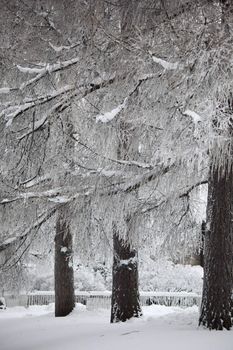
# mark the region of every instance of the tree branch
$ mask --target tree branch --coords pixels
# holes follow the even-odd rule
[[[4,250],[9,247],[9,246],[26,237],[33,229],[37,229],[39,228],[49,219],[55,214],[59,206],[54,206],[49,212],[47,211],[41,214],[38,218],[36,222],[35,222],[28,228],[19,234],[15,233],[11,235],[6,239],[0,243],[0,252]]]
[[[179,195],[179,199],[180,198],[188,197],[191,191],[192,192],[196,187],[200,187],[199,186],[204,184],[208,184],[208,180],[204,180],[200,181],[193,185],[189,188],[188,187],[187,191]]]

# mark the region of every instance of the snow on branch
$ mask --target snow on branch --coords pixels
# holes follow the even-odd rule
[[[202,117],[198,114],[195,112],[191,110],[188,109],[184,111],[183,114],[192,118],[192,120],[195,125],[200,122],[202,121]]]
[[[9,106],[3,110],[0,114],[0,117],[4,116],[7,121],[6,127],[9,127],[12,123],[14,119],[26,111],[36,106],[41,105],[50,101],[58,97],[75,89],[75,85],[67,85],[62,88],[57,90],[49,95],[39,96],[31,101],[27,102],[26,100],[24,104],[18,105],[13,105]]]
[[[61,50],[66,50],[68,51],[80,45],[82,43],[80,42],[74,43],[68,46],[66,45],[57,46],[53,44],[50,42],[49,41],[49,46],[56,52],[58,52],[56,53],[63,51]]]
[[[49,41],[49,46],[56,52],[58,53],[62,51],[63,50],[70,50],[71,48],[71,46],[63,46],[65,45],[58,46],[54,45],[50,42]]]
[[[179,68],[179,63],[177,62],[174,63],[170,62],[167,61],[155,56],[154,54],[150,53],[151,56],[153,61],[158,64],[162,66],[165,70],[175,70]]]
[[[45,64],[44,67],[40,68],[36,68],[24,67],[20,65],[17,65],[18,70],[23,73],[33,74],[37,74],[35,77],[21,84],[19,88],[21,90],[36,82],[37,82],[47,74],[50,74],[66,68],[71,66],[79,62],[79,59],[80,58],[76,57],[74,58],[66,61],[60,62],[53,64]]]
[[[84,188],[77,192],[75,189],[70,189],[69,193],[67,191],[67,195],[61,194],[64,193],[64,188],[53,189],[48,191],[40,192],[34,192],[22,193],[16,197],[12,198],[6,198],[1,201],[0,205],[5,205],[17,201],[21,200],[37,198],[38,199],[42,198],[61,205],[67,203],[69,203],[81,197],[89,197],[96,193],[96,189],[95,185],[90,187]],[[123,182],[119,183],[112,183],[109,191],[109,186],[99,192],[99,197],[109,196],[113,196],[122,193],[128,194],[133,192],[173,170],[176,164],[172,164],[172,165],[165,167],[160,168],[155,171],[150,172],[137,177],[135,181],[126,183]],[[161,200],[149,203],[145,201],[145,207],[144,205],[140,207],[140,213],[143,214],[150,212],[160,207],[167,202],[172,198],[177,197],[177,199],[181,199],[189,196],[190,193],[196,188],[209,182],[207,180],[203,180],[198,182],[191,186],[183,192],[177,194],[173,193],[169,196]],[[105,176],[103,170],[101,170],[103,176]],[[110,173],[111,176],[115,175],[114,173]],[[0,246],[0,252],[1,250],[1,244]],[[68,194],[72,193],[72,195]]]
[[[84,188],[77,192],[74,188],[55,188],[47,191],[37,192],[29,192],[19,193],[16,197],[10,198],[5,198],[1,200],[0,205],[4,205],[18,201],[22,200],[35,199],[47,199],[52,202],[59,203],[67,203],[72,201],[76,199],[81,196],[87,197],[96,193],[96,186]],[[110,187],[114,189],[109,191],[109,186],[98,194],[101,196],[106,196],[115,195],[119,193],[130,193],[138,189],[148,183],[167,173],[169,171],[174,167],[174,163],[173,165],[161,168],[155,171],[151,171],[138,177],[134,182],[126,183],[116,184],[112,183]],[[70,197],[69,193],[73,193]],[[66,191],[67,195],[64,194]]]
[[[75,57],[75,58],[61,62],[59,62],[52,64],[42,64],[45,66],[41,68],[37,68],[23,67],[21,65],[17,65],[17,68],[23,73],[37,74],[40,73],[52,73],[75,64],[79,62],[79,58],[77,57]]]
[[[41,79],[47,74],[51,74],[58,71],[69,67],[79,62],[79,58],[75,56],[75,58],[65,61],[52,64],[47,64],[45,63],[41,64],[41,67],[25,67],[20,65],[16,65],[17,68],[21,73],[34,75],[35,74],[37,75],[36,76],[24,82],[18,87],[11,88],[9,87],[0,88],[0,94],[7,94],[11,92],[11,91],[22,90],[34,83],[38,82]]]
[[[44,66],[42,68],[34,67],[33,68],[29,67],[24,67],[20,65],[16,65],[17,69],[22,73],[29,74],[34,74],[32,75],[42,73],[46,71],[45,64],[41,64]]]
[[[110,111],[96,116],[96,122],[108,123],[109,122],[113,120],[114,118],[118,116],[121,111],[125,108],[129,98],[135,93],[142,83],[150,79],[152,79],[156,77],[156,75],[154,74],[144,74],[144,75],[140,77],[136,85],[126,98],[124,99],[123,103],[122,103]]]
[[[97,90],[105,87],[112,84],[115,80],[115,77],[112,77],[107,80],[105,80],[97,84],[89,83],[91,84],[77,86],[75,85],[67,85],[62,88],[57,90],[51,94],[43,96],[39,96],[31,100],[25,100],[23,104],[19,105],[10,105],[1,111],[0,117],[4,116],[7,121],[6,127],[9,127],[12,123],[14,119],[26,111],[37,106],[37,105],[41,105],[50,101],[68,92],[72,92],[72,95],[69,94],[67,98],[60,102],[52,108],[48,114],[47,119],[57,108],[61,111],[69,106],[68,102],[79,93],[80,97],[84,97],[92,93]],[[38,121],[37,130],[41,127],[41,123],[45,124],[46,120],[46,116],[44,116],[41,121]],[[23,135],[24,137],[27,135]]]
[[[22,187],[25,188],[29,188],[35,186],[44,182],[51,179],[51,176],[48,174],[46,175],[41,176],[37,177],[39,176],[35,176],[32,178],[28,179],[25,181],[20,183],[18,188]]]
[[[58,187],[60,188],[55,188],[50,190],[39,192],[29,192],[19,193],[16,197],[10,198],[5,198],[1,200],[0,205],[4,205],[10,203],[21,200],[25,200],[38,198],[42,198],[52,199],[58,196],[60,196],[62,189],[64,192],[64,187],[62,188]]]
[[[135,166],[139,168],[148,169],[152,170],[154,166],[151,164],[140,162],[132,160],[128,161],[124,160],[110,159],[111,161],[124,165],[131,166]]]
[[[128,259],[123,259],[119,260],[118,264],[116,265],[121,266],[122,266],[130,268],[130,266],[137,264],[138,260],[137,257],[132,257]]]
[[[97,116],[96,117],[96,122],[98,122],[99,121],[103,123],[107,123],[111,121],[117,116],[118,116],[121,111],[125,108],[127,100],[127,98],[126,98],[123,103],[119,105],[113,109],[109,112],[103,113],[105,114],[101,114]]]

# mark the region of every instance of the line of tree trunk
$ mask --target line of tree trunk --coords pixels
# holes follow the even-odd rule
[[[56,225],[55,246],[55,266],[54,270],[55,278],[55,315],[56,317],[69,315],[68,314],[75,308],[74,278],[73,271],[73,257],[72,240],[72,236],[69,225],[68,215],[68,211],[67,204],[58,209]]]
[[[231,299],[232,291],[232,268],[233,250],[232,227],[233,175],[232,168],[224,173],[221,168],[210,169],[208,193],[207,214],[207,222],[205,236],[205,247],[204,254],[205,258],[204,265],[204,280],[202,302],[199,324],[211,329],[221,330],[224,328],[229,330],[232,325],[231,311],[232,303]]]

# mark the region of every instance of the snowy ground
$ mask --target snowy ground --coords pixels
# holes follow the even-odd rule
[[[28,309],[21,307],[8,308],[7,310],[0,310],[0,350],[7,350],[117,350],[146,350],[150,349],[163,350],[233,350],[233,331],[210,331],[197,328],[198,312],[197,307],[182,309],[178,307],[155,306],[155,305],[143,307],[144,317],[119,324],[109,324],[110,315],[108,310],[88,311],[83,305],[79,304],[70,316],[63,318],[54,318],[53,313],[54,305],[44,306],[33,306]]]

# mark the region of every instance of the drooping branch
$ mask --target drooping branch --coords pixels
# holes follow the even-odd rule
[[[153,169],[153,165],[145,163],[135,161],[131,160],[130,161],[111,158],[99,153],[86,144],[82,141],[78,139],[77,139],[75,134],[71,134],[73,135],[70,135],[72,139],[78,143],[80,145],[89,151],[93,154],[107,160],[117,164],[131,166],[135,166],[139,168],[149,169]]]
[[[20,105],[13,105],[9,104],[0,114],[0,117],[6,116],[4,117],[9,120],[5,126],[10,126],[16,117],[33,108],[39,105],[42,105],[49,102],[54,99],[64,95],[69,94],[65,98],[52,108],[50,112],[39,121],[38,122],[38,126],[35,130],[39,130],[41,126],[45,124],[49,116],[56,111],[62,111],[66,109],[70,105],[70,101],[76,96],[80,95],[80,98],[83,98],[97,90],[105,87],[112,84],[115,80],[115,77],[114,77],[107,80],[105,80],[98,84],[90,83],[86,85],[82,84],[80,86],[72,85],[67,85],[62,88],[57,90],[49,95],[39,96],[35,98]],[[26,133],[22,138],[27,137]]]
[[[141,175],[136,178],[136,180],[129,182],[122,181],[114,182],[107,186],[104,186],[97,191],[96,186],[88,186],[81,188],[77,191],[74,187],[53,188],[47,191],[35,192],[28,192],[20,193],[16,196],[11,198],[3,198],[0,203],[0,205],[6,205],[17,201],[35,199],[47,199],[52,202],[59,203],[67,203],[82,197],[90,197],[97,192],[100,197],[109,196],[113,196],[122,193],[128,194],[133,192],[173,170],[177,166],[173,164],[166,167],[160,167],[160,168]],[[177,190],[177,194],[172,194],[180,199],[187,197],[193,190],[201,185],[209,183],[207,180],[203,180],[196,183],[181,193]],[[145,209],[144,205],[140,212],[145,213],[151,211],[166,202],[168,199],[167,197],[163,200],[150,203]],[[103,169],[92,170],[89,172],[100,175],[98,176],[108,177],[108,172],[106,175]],[[110,174],[112,178],[115,175],[119,177],[122,173],[112,171]],[[135,165],[130,163],[127,165]]]
[[[88,197],[96,193],[96,187],[94,186],[82,188],[78,191],[75,190],[75,188],[54,188],[46,191],[36,192],[29,192],[19,193],[16,197],[10,198],[5,198],[1,200],[0,205],[5,205],[14,202],[22,200],[37,199],[47,199],[53,202],[62,203],[67,203],[76,199],[79,197]],[[164,175],[174,167],[173,165],[155,171],[151,171],[146,174],[140,175],[135,181],[126,183],[124,181],[119,183],[113,183],[99,190],[99,197],[115,195],[119,193],[124,193],[128,194],[137,190],[141,187],[156,179],[160,176]],[[109,191],[109,187],[114,189]],[[73,195],[69,195],[70,192]],[[104,173],[101,175],[105,176]]]
[[[200,181],[188,188],[186,192],[180,194],[179,197],[180,198],[188,197],[191,192],[196,188],[202,185],[207,184],[208,184],[208,180],[205,179],[205,180]]]
[[[178,199],[180,199],[187,198],[188,200],[187,207],[183,216],[183,213],[179,223],[177,226],[179,226],[180,222],[184,219],[183,218],[188,212],[190,208],[189,199],[189,197],[192,191],[202,185],[207,184],[208,184],[208,180],[201,180],[203,181],[199,181],[193,185],[190,186],[185,192],[179,193],[179,191],[178,190],[176,194],[172,193],[171,197],[163,197],[165,198],[159,200],[153,201],[150,203],[146,202],[148,201],[144,201],[146,205],[142,205],[140,208],[139,212],[143,214],[147,213],[159,208],[170,200],[175,197]],[[178,192],[178,196],[177,194]]]
[[[13,244],[20,240],[25,238],[26,236],[30,234],[32,230],[40,228],[41,226],[55,214],[57,209],[58,209],[59,205],[58,205],[54,207],[49,211],[44,212],[38,216],[38,218],[31,226],[19,233],[17,232],[15,232],[8,237],[7,239],[3,240],[0,244],[0,252],[4,250]]]
[[[50,200],[54,199],[55,202],[59,197],[60,199],[61,193],[65,193],[67,192],[67,188],[61,187],[57,187],[59,188],[53,188],[49,190],[45,191],[35,192],[27,192],[19,193],[16,197],[10,198],[5,198],[1,200],[0,205],[4,205],[7,204],[21,200],[37,199],[41,198],[41,199],[45,198]],[[64,198],[63,202],[67,201]]]
[[[27,74],[36,74],[36,76],[24,82],[18,87],[10,87],[0,88],[0,94],[7,94],[13,91],[22,90],[31,85],[38,82],[48,74],[51,74],[67,68],[79,62],[79,58],[78,57],[74,57],[74,58],[62,62],[58,62],[53,64],[40,64],[40,65],[39,69],[38,66],[33,68],[29,67],[24,67],[20,65],[16,66],[18,70],[22,73]]]
[[[49,174],[41,176],[38,176],[38,174],[24,181],[20,182],[18,187],[15,189],[24,188],[30,188],[37,185],[49,180],[51,180],[51,175]]]
[[[24,139],[24,138],[40,130],[46,125],[49,119],[53,114],[57,112],[58,109],[62,106],[63,102],[64,101],[61,101],[57,103],[46,113],[44,115],[41,119],[35,122],[34,127],[34,128],[28,131],[22,135],[17,139],[20,141]]]
[[[60,62],[53,64],[45,64],[44,67],[40,68],[36,68],[24,67],[20,65],[17,65],[18,70],[23,73],[33,74],[37,74],[35,77],[23,83],[19,86],[19,89],[22,90],[45,77],[47,74],[51,74],[59,71],[69,67],[79,62],[80,59],[77,57],[74,58],[66,61]]]
[[[48,95],[40,96],[28,102],[25,101],[25,103],[17,105],[10,105],[5,109],[1,110],[0,117],[4,117],[8,120],[6,126],[10,126],[14,120],[16,118],[25,112],[37,106],[42,105],[49,102],[54,99],[66,93],[73,91],[76,87],[73,85],[68,85]]]
[[[140,180],[136,180],[136,181],[130,184],[125,186],[126,187],[121,190],[122,191],[126,193],[130,193],[133,192],[143,186],[153,181],[159,177],[166,174],[170,171],[175,167],[175,164],[172,164],[172,165],[160,168],[159,170],[150,172],[147,174],[141,177]],[[116,192],[114,192],[111,194],[116,194]]]

